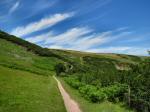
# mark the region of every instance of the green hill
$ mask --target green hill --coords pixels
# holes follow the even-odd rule
[[[149,79],[150,81],[149,72],[149,57],[139,56],[126,55],[122,54],[102,53],[90,53],[77,51],[67,50],[60,50],[43,48],[39,46],[21,39],[17,37],[10,35],[4,32],[0,31],[0,88],[0,112],[8,112],[12,111],[19,112],[46,112],[44,111],[53,112],[61,112],[66,111],[59,92],[58,91],[56,83],[51,77],[51,76],[56,74],[61,77],[60,79],[70,94],[81,104],[81,108],[85,111],[89,109],[92,111],[98,112],[100,108],[101,109],[107,108],[107,104],[111,105],[109,109],[113,112],[119,112],[119,110],[123,112],[128,111],[128,109],[121,107],[120,103],[125,105],[123,106],[131,107],[135,109],[140,111],[144,109],[147,112],[150,107],[149,100],[149,92],[144,92],[145,90],[149,90]],[[128,104],[129,97],[131,104]],[[129,88],[131,92],[129,95]],[[96,106],[98,108],[93,108]]]
[[[34,53],[30,51],[28,51],[26,47],[18,46],[18,45],[6,40],[7,39],[0,38],[0,49],[1,47],[0,54],[0,65],[10,67],[8,68],[13,68],[23,70],[32,72],[38,74],[47,75],[52,71],[54,71],[54,67],[59,61],[60,60],[54,57],[42,57]]]
[[[62,98],[57,87],[57,83],[55,82],[51,76],[54,74],[54,68],[57,63],[61,62],[62,61],[57,58],[53,57],[43,57],[39,55],[31,50],[28,50],[26,46],[24,46],[20,45],[15,42],[11,41],[6,38],[4,38],[4,34],[0,33],[0,84],[0,112],[66,112]],[[17,39],[17,43],[21,41],[26,43],[26,41],[20,39],[13,36],[7,35],[9,34],[4,33],[8,38]],[[32,45],[30,42],[28,46]],[[37,46],[38,48],[43,49],[41,48]]]

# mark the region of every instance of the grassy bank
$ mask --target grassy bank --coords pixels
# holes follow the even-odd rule
[[[36,55],[33,53],[26,50],[26,48],[22,47],[10,42],[0,38],[0,49],[1,47],[0,54],[0,65],[3,66],[15,69],[24,70],[22,71],[27,71],[38,74],[43,75],[48,75],[53,71],[55,66],[60,60],[56,58],[52,57],[43,57]]]
[[[71,97],[79,103],[80,107],[83,111],[84,112],[134,112],[130,110],[129,110],[126,108],[121,104],[114,104],[110,102],[106,101],[101,103],[93,103],[86,100],[81,96],[77,90],[71,87],[67,84],[66,83],[62,78],[59,78],[59,79],[67,92],[71,95]]]
[[[12,69],[3,67],[0,66],[0,112],[66,112],[62,98],[57,87],[57,83],[51,77],[43,76],[38,75],[27,72]]]

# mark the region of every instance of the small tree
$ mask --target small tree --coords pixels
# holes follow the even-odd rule
[[[57,75],[59,75],[63,72],[65,72],[65,67],[63,63],[60,63],[55,66],[56,74]]]

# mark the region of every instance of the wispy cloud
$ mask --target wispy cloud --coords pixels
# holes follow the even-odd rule
[[[97,45],[100,45],[106,42],[107,40],[108,42],[108,38],[107,38],[111,33],[111,31],[106,31],[106,32],[95,34],[93,33],[89,35],[85,36],[84,36],[80,39],[76,40],[75,42],[71,43],[71,45],[70,49],[76,50],[80,50],[83,51],[91,47],[93,47]]]
[[[71,29],[70,29],[63,33],[56,35],[55,35],[52,33],[51,32],[34,37],[30,37],[25,40],[27,40],[34,43],[42,42],[42,44],[44,47],[55,48],[61,48],[66,49],[79,50],[84,51],[89,49],[103,44],[124,36],[129,34],[131,32],[124,31],[124,29],[121,30],[117,29],[113,31],[109,31],[98,33],[94,33],[94,30],[87,27],[76,27]]]
[[[133,33],[125,30],[127,30],[127,28],[119,28],[115,30],[102,32],[100,33],[94,33],[93,34],[94,30],[87,27],[76,27],[71,29],[70,29],[63,33],[56,35],[52,32],[51,32],[34,37],[30,37],[25,40],[27,40],[34,43],[38,43],[42,42],[42,46],[45,47],[49,48],[62,49],[76,50],[83,51],[98,53],[115,53],[126,54],[143,55],[147,55],[147,52],[148,48],[132,46],[115,46],[101,47],[101,45],[111,42],[117,39],[124,39],[122,40],[126,39],[122,37],[128,36]]]
[[[91,48],[102,45],[102,44],[106,43],[111,42],[111,41],[124,36],[129,34],[129,32],[125,31],[118,32],[118,29],[113,31],[109,31],[98,33],[93,33],[91,29],[87,28],[74,28],[70,30],[69,30],[66,32],[57,36],[54,36],[45,41],[46,44],[54,43],[55,46],[61,46],[65,48],[66,48],[67,45],[67,49],[78,50],[84,51],[90,48]],[[78,30],[78,32],[75,32],[74,29]],[[51,48],[52,46],[50,45],[49,47]],[[119,32],[116,34],[114,33]],[[67,35],[70,34],[72,35]]]
[[[21,18],[23,19],[27,19],[32,17],[35,16],[43,11],[46,12],[43,10],[48,9],[49,9],[56,5],[59,1],[60,0],[55,0],[51,1],[47,0],[36,0],[36,4],[34,1],[33,4],[35,5],[28,6],[27,4],[28,9],[25,9],[25,12],[29,12],[31,13],[27,13],[29,14],[24,17]]]
[[[10,9],[9,12],[9,14],[12,13],[19,7],[20,3],[18,0]]]
[[[38,43],[44,41],[48,39],[48,37],[52,37],[54,35],[52,34],[54,33],[51,32],[41,35],[33,37],[29,37],[25,39],[28,41],[34,43]]]
[[[116,53],[125,54],[129,54],[134,55],[132,54],[137,55],[148,55],[147,51],[148,49],[149,48],[138,47],[134,46],[136,47],[122,46],[118,46],[114,47],[112,46],[110,47],[100,48],[94,49],[90,49],[86,50],[87,52],[102,53]]]
[[[103,53],[110,53],[114,52],[115,53],[119,53],[124,52],[130,49],[131,49],[131,47],[121,46],[114,47],[112,46],[110,47],[99,48],[91,49],[90,49],[85,50],[89,52],[94,52],[98,53],[102,52]]]
[[[72,43],[78,39],[80,39],[80,37],[81,37],[91,32],[92,32],[92,30],[86,27],[82,28],[76,27],[77,28],[73,28],[63,33],[52,37],[53,38],[47,38],[49,39],[45,40],[45,44],[54,43],[58,42],[56,43],[62,45],[63,44],[67,44]]]
[[[64,20],[73,16],[73,13],[65,13],[63,14],[59,14],[51,15],[45,18],[43,18],[39,21],[31,23],[25,26],[21,26],[16,28],[12,30],[11,34],[13,35],[20,36],[24,36],[31,33],[45,29],[54,25]]]
[[[75,43],[73,42],[79,39],[79,38],[93,31],[91,30],[93,29],[90,29],[86,27],[82,28],[78,27],[70,29],[69,30],[63,33],[56,35],[55,35],[51,32],[49,32],[45,34],[39,35],[34,37],[30,37],[26,38],[26,40],[31,42],[34,43],[42,42],[43,40],[43,44],[47,46],[48,45],[52,43],[54,43],[63,46],[63,44],[68,44]]]
[[[14,13],[20,6],[20,0],[0,0],[0,23],[4,23],[6,24],[5,25],[7,24],[8,27],[8,21],[8,20],[12,20],[12,13]],[[6,23],[5,22],[7,22],[7,23]]]
[[[112,2],[112,0],[98,0],[92,1],[94,0],[90,0],[86,1],[80,1],[80,4],[76,3],[78,4],[76,4],[71,8],[69,9],[72,11],[76,10],[74,11],[78,12],[79,17],[81,15],[82,15],[90,13],[94,11],[95,10],[102,8],[102,7],[107,5],[108,4]]]

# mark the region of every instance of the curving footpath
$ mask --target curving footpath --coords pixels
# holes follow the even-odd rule
[[[67,92],[66,92],[61,83],[54,75],[53,78],[57,81],[58,85],[58,87],[63,98],[65,106],[67,110],[67,112],[82,112],[79,107],[77,103],[78,102],[76,102],[72,99],[71,98]]]

